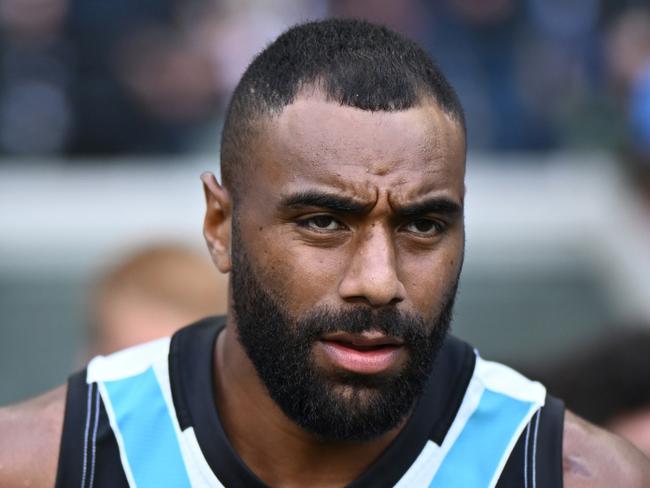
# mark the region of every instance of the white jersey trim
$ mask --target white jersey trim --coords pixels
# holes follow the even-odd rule
[[[181,432],[173,402],[168,365],[168,357],[170,342],[170,338],[164,338],[129,348],[107,356],[98,356],[88,364],[86,380],[88,384],[97,383],[109,421],[117,442],[121,461],[130,488],[137,488],[125,449],[123,440],[108,393],[103,382],[116,381],[143,373],[151,366],[161,390],[168,411],[170,415],[175,434],[192,488],[224,488],[209,466],[200,448],[192,427]]]
[[[181,432],[173,402],[169,374],[168,363],[165,357],[165,361],[156,361],[153,366],[154,371],[164,397],[169,412],[188,476],[192,487],[195,488],[223,488],[223,486],[216,477],[210,468],[200,449],[192,427]]]
[[[97,381],[98,387],[100,392],[111,428],[115,436],[118,447],[120,458],[125,475],[130,488],[137,488],[131,467],[127,456],[126,455],[125,443],[118,425],[115,413],[112,406],[109,395],[103,382]]]
[[[494,488],[516,443],[533,416],[545,404],[546,390],[540,383],[530,380],[508,367],[499,363],[483,360],[477,353],[475,368],[458,411],[440,447],[429,439],[415,461],[394,487],[397,488],[417,488],[429,486],[449,451],[456,441],[470,418],[477,408],[485,390],[490,390],[518,400],[531,403],[531,407],[516,429],[501,457],[487,488]]]
[[[485,360],[477,355],[474,376],[489,390],[506,395],[518,400],[536,403],[540,406],[544,406],[546,395],[546,388],[540,383],[529,379],[507,366],[494,362]]]
[[[134,346],[107,356],[98,356],[91,360],[87,367],[87,374],[86,379],[87,383],[103,381],[115,381],[142,373],[156,362],[161,361],[167,362],[167,358],[171,338],[167,337],[147,343]]]

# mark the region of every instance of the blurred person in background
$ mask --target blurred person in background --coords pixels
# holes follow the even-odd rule
[[[73,110],[70,93],[74,75],[74,46],[65,34],[65,21],[69,6],[67,0],[3,0],[0,4],[0,154],[27,155],[59,154],[65,151],[73,130]]]
[[[69,0],[69,14],[67,18],[67,31],[75,46],[76,64],[74,84],[72,89],[75,129],[66,152],[73,155],[175,154],[192,150],[205,125],[209,126],[218,115],[218,91],[209,60],[204,56],[200,47],[191,42],[190,30],[185,29],[179,17],[186,5],[202,4],[208,1],[184,2],[173,0],[144,0],[136,3],[126,0],[117,0],[109,2],[78,0]]]
[[[542,64],[539,60],[540,56],[533,56],[529,48],[535,38],[534,11],[527,2],[508,0],[442,0],[434,4],[429,13],[429,22],[425,44],[458,89],[467,114],[469,132],[472,136],[469,143],[471,149],[509,151],[518,150],[547,150],[557,145],[557,139],[550,115],[546,110],[549,100],[545,99],[545,104],[535,104],[526,91],[529,87],[522,77],[526,70],[541,65],[546,69],[551,58],[547,57]],[[544,90],[539,81],[547,79],[530,76],[537,83],[532,93],[542,94]]]
[[[229,99],[242,74],[257,53],[290,26],[306,19],[324,17],[327,13],[327,2],[323,0],[279,0],[275,1],[253,0],[220,0],[222,1],[205,2],[186,9],[184,20],[198,45],[203,46],[207,56],[211,59],[215,78],[223,100]],[[225,110],[225,103],[221,108]]]
[[[177,245],[165,245],[161,244],[145,247],[124,257],[99,277],[90,301],[89,359],[96,355],[104,355],[135,345],[171,335],[181,327],[206,316],[225,313],[227,297],[227,276],[215,271],[209,260],[192,249]]]
[[[76,0],[3,0],[0,4],[0,154],[19,156],[32,155],[84,155],[175,154],[196,148],[205,130],[214,127],[219,116],[219,90],[210,58],[205,57],[202,47],[191,42],[192,25],[185,30],[180,17],[189,4],[206,4],[210,1],[181,2],[173,0],[145,0],[137,3],[121,0],[108,2]]]
[[[226,108],[226,102],[230,97],[242,74],[255,55],[288,27],[306,19],[325,17],[328,3],[324,0],[279,0],[275,1],[251,0],[221,0],[219,1],[196,2],[185,7],[179,16],[191,41],[209,62],[217,98],[218,118],[203,133],[203,139],[195,139],[196,149],[204,148],[210,152],[214,151],[214,135],[220,129],[215,126],[221,124]]]
[[[614,326],[611,331],[591,340],[583,349],[574,351],[570,357],[561,358],[532,376],[540,378],[552,393],[562,398],[570,409],[586,419],[626,438],[632,442],[650,457],[650,325],[643,326]]]
[[[3,0],[0,4],[0,155],[64,155],[71,156],[177,154],[215,150],[213,135],[218,130],[227,98],[252,56],[287,27],[303,19],[325,16],[327,9],[325,0],[286,0],[279,2],[208,0],[145,0],[135,3],[128,0],[101,1],[93,0]]]
[[[635,187],[640,190],[650,211],[650,8],[637,7],[625,11],[610,25],[606,45],[606,57],[610,81],[614,93],[624,108],[626,135],[623,142],[626,161]]]
[[[650,483],[650,462],[629,443],[576,417],[540,385],[503,365],[482,359],[471,346],[448,334],[464,255],[464,222],[466,131],[462,107],[452,87],[421,47],[388,29],[360,21],[330,20],[298,25],[275,40],[249,65],[234,93],[222,135],[221,185],[211,173],[202,174],[206,202],[204,237],[217,269],[231,274],[227,317],[207,318],[162,339],[91,361],[87,369],[71,377],[69,384],[30,402],[0,411],[0,466],[0,485],[52,484],[58,468],[58,486],[350,486],[497,486],[644,487]]]

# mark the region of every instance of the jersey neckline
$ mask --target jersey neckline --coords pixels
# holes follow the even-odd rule
[[[169,371],[173,400],[181,430],[193,427],[201,451],[212,471],[224,486],[268,487],[248,467],[233,448],[224,430],[216,407],[214,381],[214,349],[217,336],[226,324],[225,316],[208,318],[180,330],[172,337],[169,355]],[[455,417],[474,369],[475,355],[471,347],[450,335],[442,347],[434,365],[433,372],[406,425],[387,449],[356,479],[349,484],[349,488],[359,488],[394,485],[410,467],[429,440],[440,445]]]

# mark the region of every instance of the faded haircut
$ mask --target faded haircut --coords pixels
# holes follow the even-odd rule
[[[455,91],[427,53],[414,42],[385,27],[359,20],[345,19],[331,19],[297,25],[284,33],[257,55],[244,73],[235,90],[226,113],[221,144],[221,169],[222,181],[237,200],[241,171],[248,161],[248,148],[255,135],[257,124],[261,118],[278,114],[304,90],[313,87],[322,92],[328,101],[369,111],[397,111],[409,109],[427,99],[432,99],[466,131],[463,110]]]

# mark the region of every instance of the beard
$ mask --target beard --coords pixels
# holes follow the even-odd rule
[[[399,311],[394,306],[376,310],[368,306],[337,310],[325,307],[318,307],[298,318],[291,317],[285,304],[274,300],[258,280],[238,233],[237,224],[233,223],[232,259],[233,263],[231,276],[232,298],[239,340],[271,397],[288,418],[323,441],[368,441],[378,437],[399,425],[411,411],[424,389],[432,370],[435,359],[448,333],[458,280],[453,283],[445,297],[438,316],[427,322],[420,316]],[[332,332],[345,332],[356,334],[371,330],[378,330],[401,341],[407,353],[407,360],[397,372],[381,374],[365,375],[345,371],[327,372],[314,361],[314,346],[323,335]]]

